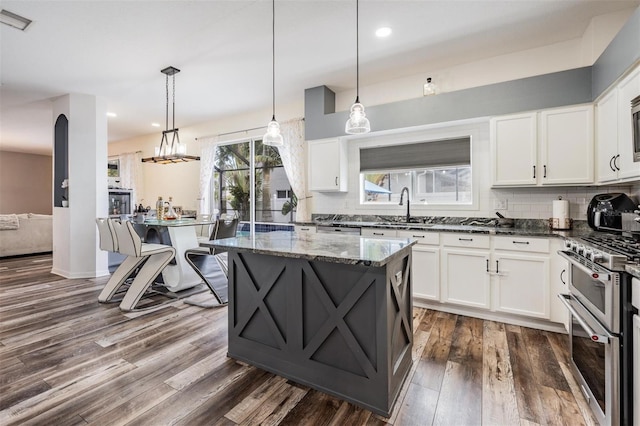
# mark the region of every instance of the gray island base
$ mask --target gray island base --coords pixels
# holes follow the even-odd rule
[[[263,234],[211,241],[207,246],[228,249],[229,269],[228,356],[353,403],[388,418],[412,362],[411,246],[416,242],[409,239],[382,239],[345,235],[275,232]]]

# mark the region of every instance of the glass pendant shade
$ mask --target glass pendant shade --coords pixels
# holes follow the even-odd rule
[[[274,146],[278,147],[283,146],[284,142],[283,137],[280,131],[280,127],[279,123],[275,120],[274,116],[267,126],[267,131],[263,137],[262,142],[265,145]]]
[[[345,132],[348,134],[359,134],[366,133],[370,132],[370,123],[366,116],[365,109],[363,105],[357,101],[352,106],[350,112],[350,117],[347,122],[345,128]]]
[[[280,126],[275,117],[275,0],[272,0],[272,110],[273,114],[272,119],[267,126],[267,130],[262,140],[263,145],[278,147],[282,147],[284,144],[284,140],[280,130]]]
[[[356,0],[356,98],[354,104],[351,106],[349,118],[346,123],[345,128],[345,132],[348,134],[362,134],[370,132],[370,121],[366,118],[365,107],[360,103],[359,96],[359,1]]]

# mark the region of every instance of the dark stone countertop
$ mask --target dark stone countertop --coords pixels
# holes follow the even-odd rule
[[[406,255],[416,241],[408,238],[368,238],[355,235],[343,235],[303,233],[303,234],[281,231],[276,232],[258,233],[254,236],[241,236],[201,243],[202,246],[283,257],[303,259],[335,263],[380,267],[399,257]]]
[[[390,216],[360,216],[338,215],[314,215],[312,222],[297,223],[301,225],[339,227],[360,228],[371,228],[439,232],[474,233],[496,235],[510,235],[540,237],[551,237],[568,238],[581,236],[594,232],[587,226],[586,221],[574,221],[572,230],[555,230],[550,228],[548,220],[526,219],[513,219],[513,227],[498,226],[498,218],[437,217],[412,217],[412,223],[405,223],[404,217]]]

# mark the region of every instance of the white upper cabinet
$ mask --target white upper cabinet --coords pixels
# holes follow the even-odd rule
[[[614,161],[614,165],[618,172],[618,178],[622,179],[640,177],[640,162],[633,162],[633,137],[631,113],[631,100],[640,94],[640,65],[634,71],[621,81],[617,88],[618,90],[618,155]]]
[[[606,182],[613,181],[618,179],[618,172],[615,167],[614,162],[618,154],[618,102],[617,90],[614,89],[599,101],[596,106],[596,145],[597,143],[596,167],[598,182]]]
[[[593,162],[594,152],[594,134],[593,105],[588,105],[574,107],[545,110],[540,113],[540,127],[541,159],[540,163],[542,167],[540,181],[544,185],[575,184],[588,184],[594,182]]]
[[[594,182],[593,161],[594,151],[593,120],[593,105],[582,105],[572,107],[560,108],[522,114],[495,117],[491,119],[490,130],[493,186],[524,186],[589,184]]]
[[[493,184],[497,186],[536,185],[535,171],[537,152],[537,113],[527,113],[493,118],[490,122],[491,148],[493,161],[492,168]]]
[[[633,142],[631,112],[630,101],[640,93],[640,67],[637,67],[596,103],[596,123],[597,133],[596,137],[597,153],[597,179],[599,183],[603,183],[621,180],[627,180],[640,177],[640,162],[633,162]]]
[[[317,140],[308,142],[308,150],[309,190],[314,191],[337,192],[347,192],[347,148],[346,141],[340,138]]]

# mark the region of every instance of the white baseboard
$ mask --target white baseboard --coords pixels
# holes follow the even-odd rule
[[[565,334],[569,334],[563,324],[552,322],[548,320],[532,318],[498,312],[487,311],[485,310],[462,306],[430,301],[414,297],[413,301],[414,307],[419,307],[461,315],[487,320],[501,322],[509,324]]]

